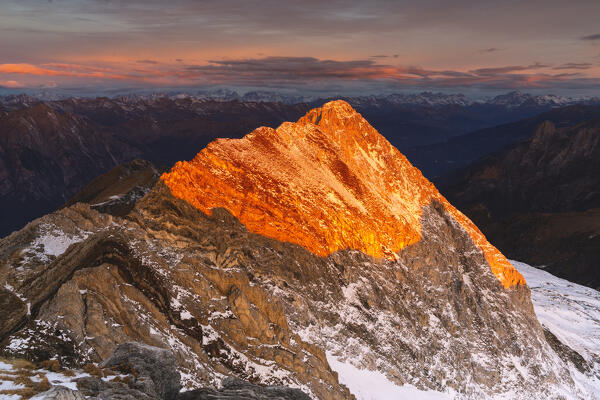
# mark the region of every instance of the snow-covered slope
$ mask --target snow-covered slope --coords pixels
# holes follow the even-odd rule
[[[581,355],[588,363],[595,378],[583,374],[571,365],[571,373],[575,382],[581,386],[582,390],[590,393],[595,399],[600,399],[600,292],[557,277],[547,272],[521,262],[511,261],[514,267],[522,273],[531,289],[531,297],[536,315],[543,327],[551,332],[563,343]]]
[[[559,340],[579,353],[589,362],[600,362],[600,292],[557,277],[541,269],[535,268],[524,263],[515,261],[510,262],[524,275],[531,289],[531,294],[536,314],[542,325],[550,330]]]
[[[600,381],[598,377],[600,370],[600,292],[556,277],[547,272],[518,261],[510,262],[522,273],[531,288],[531,296],[536,314],[542,325],[551,332],[563,343],[580,354],[592,367],[591,375],[596,375],[596,377],[584,374],[571,365],[571,375],[581,391],[593,399],[600,399]],[[378,372],[357,368],[349,362],[342,362],[328,352],[327,357],[330,365],[339,375],[341,382],[347,385],[358,400],[393,400],[403,398],[437,400],[461,398],[459,394],[430,391],[421,391],[410,385],[398,386],[388,380],[386,376]],[[505,393],[493,398],[507,398]],[[568,394],[564,393],[565,397],[576,399]]]

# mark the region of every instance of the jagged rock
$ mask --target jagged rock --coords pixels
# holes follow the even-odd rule
[[[167,400],[171,400],[175,398],[181,387],[180,382],[180,375],[177,369],[177,362],[172,352],[168,350],[133,342],[118,345],[111,356],[101,364],[104,367],[108,367],[114,370],[126,373],[134,372],[136,379],[135,387],[140,387],[141,391],[151,396],[155,396],[161,399]]]
[[[54,386],[49,390],[31,397],[31,400],[84,400],[85,398],[81,392],[75,391],[63,386]]]
[[[220,390],[200,389],[180,393],[176,400],[242,400],[246,399],[253,400],[309,400],[310,397],[298,389],[276,386],[263,386],[255,385],[233,378],[228,378],[223,381],[223,386]]]
[[[188,391],[179,393],[180,386],[179,381],[180,376],[174,356],[170,351],[134,342],[118,345],[112,355],[102,363],[102,367],[122,373],[118,380],[107,380],[93,376],[78,378],[77,383],[78,389],[91,399],[104,400],[116,399],[123,400],[166,400],[239,399],[308,400],[308,396],[300,390],[279,386],[262,386],[249,383],[236,378],[225,378],[222,389],[216,390],[206,388]]]

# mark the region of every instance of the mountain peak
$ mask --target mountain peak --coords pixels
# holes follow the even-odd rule
[[[210,216],[213,208],[225,208],[243,223],[249,231],[282,241],[294,243],[319,256],[326,256],[339,250],[356,249],[373,257],[393,259],[398,251],[421,240],[423,210],[434,202],[441,203],[445,209],[464,229],[482,251],[492,270],[506,288],[525,283],[522,277],[467,218],[446,201],[431,183],[395,148],[345,101],[337,100],[311,110],[295,123],[285,123],[276,129],[261,127],[241,139],[220,139],[208,145],[190,162],[178,162],[169,173],[163,174],[162,178],[174,196],[183,199]]]

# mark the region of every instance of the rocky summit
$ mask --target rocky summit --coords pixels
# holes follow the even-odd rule
[[[340,365],[379,374],[395,384],[452,394],[458,398],[478,399],[499,396],[513,399],[590,398],[573,379],[573,367],[553,350],[562,345],[550,345],[535,315],[526,281],[463,214],[450,205],[407,159],[345,102],[335,101],[310,111],[296,123],[284,123],[278,129],[260,128],[240,140],[216,140],[189,162],[178,163],[123,215],[78,202],[36,220],[0,241],[0,351],[6,359],[22,358],[38,364],[52,358],[64,368],[78,369],[114,358],[116,346],[133,341],[169,350],[173,355],[185,390],[208,387],[227,394],[247,384],[231,380],[233,376],[251,384],[294,387],[314,399],[350,399],[354,397],[343,383]],[[154,389],[149,398],[168,398],[164,391]],[[273,392],[263,385],[254,393]]]
[[[189,162],[178,162],[173,169],[161,177],[174,196],[185,200],[208,215],[214,207],[226,208],[251,231],[283,241],[299,244],[313,253],[323,257],[342,249],[356,249],[374,257],[394,257],[398,251],[423,239],[421,221],[423,208],[437,201],[470,236],[485,256],[496,276],[506,288],[525,283],[522,277],[493,246],[489,244],[473,224],[446,201],[429,181],[395,148],[346,102],[334,101],[311,111],[296,123],[285,123],[277,129],[260,128],[240,140],[216,140]]]

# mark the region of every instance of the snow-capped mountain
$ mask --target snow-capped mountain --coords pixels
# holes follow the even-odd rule
[[[376,94],[361,96],[335,96],[324,98],[318,95],[302,94],[262,90],[240,92],[230,89],[209,89],[205,90],[170,90],[121,94],[113,97],[126,102],[155,101],[165,98],[174,99],[181,99],[188,98],[200,100],[254,102],[279,102],[289,104],[308,103],[317,104],[331,99],[340,98],[345,100],[356,107],[370,105],[393,104],[399,105],[442,106],[455,105],[465,107],[476,105],[491,105],[510,108],[525,107],[557,107],[572,104],[600,104],[600,97],[567,97],[550,94],[542,95],[534,95],[517,91],[482,99],[471,98],[461,93],[445,93],[429,91],[410,93]],[[72,96],[45,91],[31,94],[12,95],[0,96],[0,103],[15,103],[20,99],[48,101],[63,100]]]
[[[95,204],[76,203],[36,220],[0,241],[0,352],[3,357],[24,359],[39,366],[51,356],[58,368],[98,370],[119,345],[134,340],[172,352],[185,388],[220,387],[224,377],[235,376],[253,382],[298,388],[314,399],[369,399],[357,386],[364,375],[377,378],[373,391],[400,386],[405,394],[432,395],[439,393],[459,399],[594,399],[592,380],[596,369],[576,356],[578,350],[563,342],[559,333],[549,336],[537,319],[525,279],[461,212],[454,208],[416,168],[345,101],[334,101],[312,110],[296,122],[286,122],[276,129],[259,127],[241,139],[222,139],[212,142],[190,162],[180,161],[141,198],[127,195],[139,185],[119,183],[119,190],[108,190],[107,182],[136,176],[153,177],[154,171],[141,164],[134,174],[125,170],[97,180],[103,196],[90,189],[79,198]],[[135,204],[125,216],[97,206],[99,202],[128,198]]]
[[[481,101],[484,103],[504,106],[509,108],[529,106],[550,106],[555,107],[579,103],[600,103],[600,98],[576,98],[559,96],[551,94],[545,95],[533,95],[516,91],[505,94],[496,96],[487,100]]]

